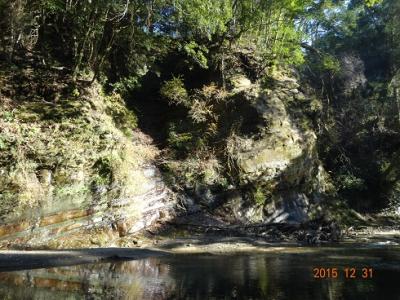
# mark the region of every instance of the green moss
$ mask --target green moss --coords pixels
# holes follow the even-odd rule
[[[132,129],[136,128],[138,124],[138,119],[136,115],[131,111],[127,109],[123,100],[119,94],[113,94],[105,97],[106,111],[112,118],[116,126],[121,130],[128,136],[132,136]]]
[[[110,161],[109,157],[100,157],[95,163],[93,167],[94,171],[97,176],[96,177],[96,183],[101,184],[108,184],[111,182],[112,178],[113,167]]]
[[[150,146],[142,145],[134,146],[129,137],[137,125],[137,117],[127,109],[121,97],[117,95],[103,95],[99,85],[95,84],[91,87],[76,87],[76,91],[63,96],[53,103],[47,103],[40,101],[21,101],[15,108],[0,107],[0,169],[1,173],[0,182],[0,217],[4,217],[15,211],[22,213],[29,210],[47,200],[55,202],[48,207],[67,205],[72,202],[79,203],[90,198],[93,185],[118,186],[118,190],[104,197],[140,192],[140,187],[133,183],[131,176],[141,178],[140,174],[131,174],[143,163],[154,156],[154,151]],[[50,183],[42,183],[39,172],[43,169],[49,170]],[[143,180],[138,180],[139,184],[143,186]]]
[[[191,143],[193,139],[193,135],[190,133],[177,133],[173,131],[171,132],[170,132],[168,140],[169,145],[177,150],[181,150],[188,149],[188,148]]]
[[[83,183],[77,183],[77,184],[58,186],[56,187],[53,193],[54,198],[59,200],[62,202],[66,200],[71,201],[72,198],[79,199],[83,200],[89,193],[90,191],[89,187]]]

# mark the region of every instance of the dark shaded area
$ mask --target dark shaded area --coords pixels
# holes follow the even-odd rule
[[[224,106],[220,108],[220,117],[221,121],[219,124],[219,138],[222,140],[226,139],[232,131],[233,127],[237,132],[237,134],[244,136],[252,136],[256,139],[258,134],[268,125],[261,115],[257,110],[254,105],[247,100],[243,94],[238,94],[232,99],[228,102],[223,104]]]
[[[161,148],[167,147],[166,140],[168,136],[168,123],[178,118],[187,112],[183,109],[179,110],[175,107],[170,106],[167,102],[162,100],[159,93],[162,80],[153,73],[148,73],[142,80],[141,86],[130,94],[127,98],[127,105],[134,111],[138,118],[138,125],[141,130],[152,137],[156,145]]]
[[[45,268],[60,266],[65,266],[81,264],[93,263],[101,261],[105,261],[122,259],[127,260],[143,259],[147,257],[157,257],[165,255],[169,253],[160,251],[144,249],[114,248],[100,248],[98,249],[72,249],[44,251],[0,251],[0,272],[9,271]]]
[[[4,76],[8,77],[8,80],[13,82],[13,86],[7,85],[0,86],[0,94],[12,98],[15,106],[23,102],[41,102],[45,108],[46,105],[56,105],[61,96],[66,96],[70,94],[74,87],[85,84],[81,82],[76,84],[71,81],[70,70],[65,67],[51,67],[43,64],[40,56],[34,55],[30,53],[17,52],[12,63],[0,60],[0,66]]]
[[[190,64],[187,60],[185,53],[180,52],[172,48],[172,52],[168,53],[162,60],[156,60],[154,68],[158,72],[150,71],[145,75],[141,77],[137,87],[129,92],[125,100],[128,106],[135,111],[139,119],[139,128],[152,137],[153,139],[160,148],[165,148],[167,144],[169,125],[172,123],[177,123],[187,118],[188,109],[178,105],[168,104],[167,99],[163,99],[160,94],[160,88],[164,82],[178,76],[183,79],[185,84],[185,89],[199,89],[205,84],[212,82],[218,82],[220,78],[217,72],[194,65]]]

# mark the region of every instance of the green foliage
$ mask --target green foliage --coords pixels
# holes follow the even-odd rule
[[[274,63],[301,64],[303,61],[303,54],[300,49],[300,43],[303,37],[303,32],[297,29],[294,23],[302,18],[306,11],[311,1],[296,0],[292,1],[242,1],[238,4],[239,20],[236,30],[240,33],[241,43],[248,43],[255,44],[259,52],[263,54],[264,58],[270,62]]]
[[[338,73],[340,70],[340,63],[336,58],[331,55],[324,55],[321,62],[321,66],[322,70],[324,70],[330,72],[334,74]]]
[[[207,59],[205,55],[206,54],[208,53],[208,49],[204,46],[199,46],[196,42],[192,41],[184,45],[184,49],[189,58],[193,60],[196,64],[205,69],[209,68],[208,67],[207,63],[208,63]]]
[[[101,157],[94,163],[93,167],[96,175],[97,175],[95,180],[96,184],[101,184],[106,185],[111,183],[113,174],[113,165],[109,157],[105,156],[107,157]]]
[[[7,147],[5,137],[3,137],[0,133],[0,150],[5,150]]]
[[[352,174],[342,174],[344,175],[339,175],[337,178],[338,187],[343,190],[359,190],[357,191],[365,190],[366,188],[364,180],[355,176]]]
[[[76,88],[74,88],[71,94],[73,98],[74,97],[79,97],[80,95],[80,93],[78,89]]]
[[[266,196],[262,188],[261,187],[257,187],[253,192],[253,198],[256,204],[257,203],[258,205],[262,205],[264,204],[266,200]]]
[[[227,31],[228,29],[227,25],[233,16],[233,9],[232,0],[178,0],[174,2],[174,7],[176,10],[177,23],[183,23],[184,33],[190,36],[204,36],[210,40],[213,35],[221,35]]]
[[[15,115],[13,111],[4,111],[1,116],[4,121],[9,122],[13,121],[15,119]]]
[[[153,147],[141,142],[138,137],[134,136],[136,143],[132,142],[133,132],[136,126],[137,119],[126,107],[121,97],[115,94],[104,95],[99,84],[95,84],[89,87],[80,83],[72,85],[63,82],[53,87],[60,96],[55,103],[46,103],[33,97],[39,93],[33,84],[24,96],[30,100],[23,99],[13,106],[8,105],[1,98],[0,129],[0,213],[2,217],[9,216],[15,211],[20,214],[47,201],[59,206],[82,203],[82,210],[87,200],[95,196],[95,201],[100,201],[99,197],[122,197],[126,197],[142,193],[145,179],[139,166],[154,158],[157,152]],[[15,81],[15,70],[3,69],[4,73],[0,77],[2,94],[6,87],[8,93],[14,93],[19,87],[36,81],[28,71],[28,77]],[[76,92],[75,97],[71,97],[71,87],[75,87]],[[98,189],[102,185],[102,195],[94,195]],[[52,87],[49,82],[46,88]],[[130,133],[128,138],[124,133]]]
[[[44,10],[49,12],[50,13],[55,13],[62,12],[65,8],[65,2],[62,0],[41,0],[40,2],[42,7]]]
[[[124,135],[131,136],[132,134],[132,130],[137,127],[138,121],[137,116],[131,111],[126,108],[125,103],[122,98],[119,94],[114,93],[114,94],[104,97],[105,103],[107,106],[106,111],[112,118],[116,127],[126,134]]]
[[[139,87],[140,87],[140,84],[138,79],[137,76],[132,76],[128,77],[125,77],[121,79],[117,82],[113,84],[112,85],[113,88],[115,92],[123,95],[127,95],[129,92],[130,91],[134,90]]]
[[[301,67],[320,94],[320,101],[309,102],[308,113],[316,118],[299,121],[296,125],[305,129],[320,128],[321,156],[334,173],[339,170],[357,170],[354,175],[338,172],[337,183],[344,190],[367,191],[377,177],[374,191],[387,189],[398,177],[395,148],[399,127],[400,106],[394,88],[396,75],[400,67],[400,5],[398,0],[285,0],[279,1],[229,0],[79,1],[50,0],[16,1],[0,0],[0,55],[10,61],[28,54],[36,63],[25,71],[42,73],[41,66],[61,66],[63,71],[70,74],[76,85],[82,80],[90,82],[100,81],[117,93],[127,96],[133,91],[147,92],[141,85],[148,77],[155,81],[154,90],[162,83],[160,93],[179,114],[183,124],[169,130],[167,144],[181,154],[196,154],[203,165],[192,160],[187,162],[187,169],[179,171],[192,181],[201,180],[198,171],[209,182],[221,171],[205,153],[223,156],[226,138],[234,129],[234,124],[240,114],[233,98],[221,87],[233,72],[265,74],[287,65]],[[83,89],[69,90],[68,98],[53,100],[52,87],[44,90],[38,87],[34,98],[20,106],[15,113],[11,109],[1,112],[1,120],[7,127],[22,122],[15,136],[11,131],[0,135],[3,162],[27,157],[36,157],[37,161],[24,167],[29,170],[39,161],[53,167],[60,164],[59,157],[63,157],[64,167],[81,163],[81,154],[73,152],[92,142],[89,148],[102,151],[108,147],[104,140],[111,141],[113,133],[100,123],[92,109],[93,105],[106,116],[108,125],[130,135],[137,124],[137,117],[126,110],[124,101],[115,94],[104,97],[102,105],[80,100],[84,96]],[[343,57],[350,52],[360,59],[362,67],[352,64],[358,73],[364,73],[368,81],[365,86],[359,85],[348,94],[343,93]],[[246,50],[259,58],[259,71],[255,72],[246,55],[238,59],[232,58],[236,49]],[[63,136],[45,145],[44,138],[52,134],[50,130],[63,130]],[[264,197],[261,189],[255,189],[253,198],[260,203]],[[60,128],[50,126],[55,119],[60,123]],[[32,87],[26,83],[20,90],[28,91]],[[309,50],[300,49],[306,40]],[[261,76],[249,76],[254,83]],[[91,164],[99,158],[92,153]],[[31,83],[49,82],[42,78]],[[60,141],[71,138],[69,145]],[[214,167],[206,173],[205,165]]]
[[[180,45],[190,59],[202,68],[210,67],[210,56],[218,55],[219,47],[235,44],[253,44],[270,64],[278,63],[299,64],[303,63],[303,54],[300,50],[300,42],[311,32],[323,32],[317,28],[322,27],[328,31],[334,27],[338,27],[349,36],[354,30],[358,16],[363,6],[374,10],[386,5],[396,6],[396,0],[377,0],[351,1],[352,9],[344,9],[345,1],[336,1],[286,0],[282,1],[230,0],[181,0],[169,1],[163,0],[149,1],[85,1],[35,0],[28,3],[24,1],[9,2],[0,1],[0,20],[9,20],[9,22],[0,21],[0,38],[3,42],[3,50],[12,57],[17,43],[42,51],[44,56],[62,60],[72,64],[73,78],[77,79],[81,70],[89,69],[93,71],[93,77],[98,79],[104,74],[111,77],[111,83],[118,83],[116,87],[119,92],[136,88],[143,67],[153,65],[162,55]],[[398,32],[396,25],[392,23],[389,27]],[[318,24],[316,31],[313,24]]]
[[[399,1],[393,0],[385,0],[382,5],[382,13],[384,13],[384,31],[386,38],[386,42],[389,48],[388,50],[391,60],[393,73],[400,69],[400,18],[398,17],[400,14],[400,5]]]
[[[380,3],[382,3],[383,0],[365,0],[366,5],[370,7],[371,7]]]
[[[305,71],[319,92],[322,100],[321,118],[318,122],[321,129],[319,140],[320,156],[327,166],[341,195],[355,208],[378,209],[388,204],[387,200],[400,178],[397,149],[394,136],[399,135],[399,107],[395,97],[393,87],[396,81],[396,73],[399,67],[398,17],[400,10],[399,2],[391,0],[375,1],[315,1],[311,8],[306,30],[309,36],[309,45]],[[344,86],[350,86],[350,91],[345,90]]]
[[[184,83],[181,77],[173,77],[171,80],[164,82],[160,90],[160,94],[165,98],[168,100],[169,104],[173,105],[172,104],[176,105],[180,104],[187,105],[189,104],[188,99],[188,93],[186,89],[185,88]]]
[[[177,133],[173,130],[170,130],[168,139],[168,143],[169,145],[177,150],[188,150],[189,145],[190,145],[193,140],[193,135],[190,133]]]

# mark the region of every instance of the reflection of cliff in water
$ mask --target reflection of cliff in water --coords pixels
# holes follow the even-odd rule
[[[298,249],[282,248],[279,253],[240,255],[175,255],[132,261],[122,261],[23,271],[0,273],[0,299],[115,299],[252,299],[280,299],[284,300],[325,299],[333,300],[346,299],[399,299],[400,289],[398,282],[400,275],[400,255],[399,248],[332,248],[303,248],[303,252]],[[362,280],[360,272],[357,279],[348,279],[344,277],[343,269],[350,266],[360,271],[365,265],[374,269],[374,278]],[[339,276],[335,279],[314,279],[312,269],[316,267],[334,267],[338,269]]]
[[[125,299],[167,299],[171,290],[174,290],[173,281],[169,278],[169,274],[168,266],[160,264],[158,259],[153,258],[137,261],[128,261],[52,268],[23,271],[0,273],[0,299],[7,299]]]

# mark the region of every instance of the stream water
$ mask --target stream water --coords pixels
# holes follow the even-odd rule
[[[112,261],[101,263],[8,272],[0,272],[0,299],[181,299],[288,299],[292,300],[323,299],[400,299],[400,247],[346,247],[284,248],[267,254],[213,255],[208,254],[194,255],[177,255],[130,261]]]

